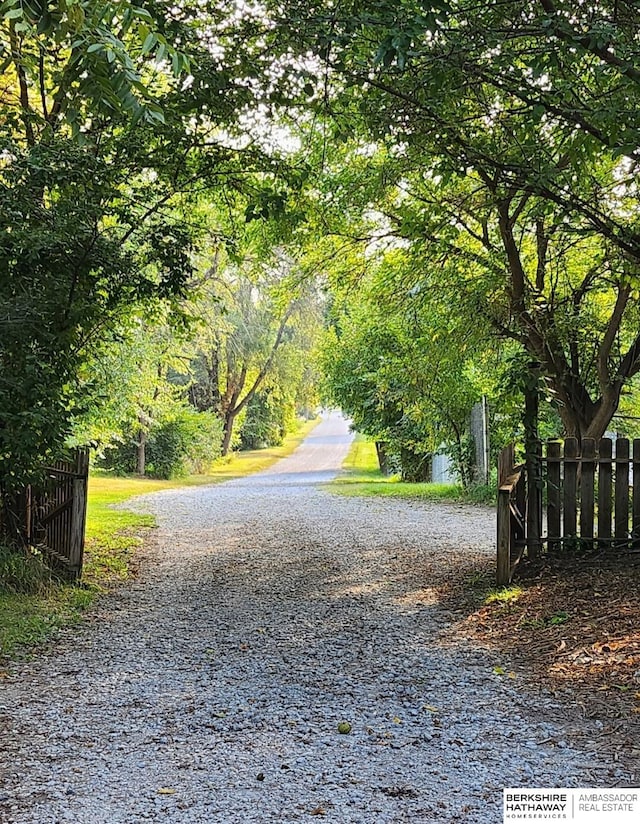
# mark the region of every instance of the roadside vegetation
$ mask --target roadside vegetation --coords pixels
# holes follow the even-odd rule
[[[358,432],[343,465],[343,472],[333,481],[331,489],[335,493],[347,496],[397,497],[411,499],[467,502],[474,503],[492,503],[496,497],[493,488],[484,486],[471,487],[466,489],[460,484],[453,484],[422,482],[403,482],[399,474],[385,475],[380,470],[375,444],[367,437]]]
[[[116,477],[98,469],[90,476],[84,571],[82,581],[73,585],[59,581],[35,554],[27,555],[0,548],[0,660],[21,654],[28,654],[28,649],[47,640],[58,628],[79,622],[83,612],[99,594],[135,574],[135,551],[141,545],[144,535],[156,525],[153,516],[134,512],[118,507],[136,496],[176,487],[210,485],[246,476],[265,469],[278,460],[292,453],[318,422],[318,418],[298,424],[297,430],[285,438],[280,446],[243,452],[236,452],[215,462],[206,474],[190,476],[173,480],[162,480],[134,477]]]

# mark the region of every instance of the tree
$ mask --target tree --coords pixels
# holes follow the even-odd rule
[[[73,420],[86,402],[78,376],[94,345],[130,306],[156,300],[182,301],[193,273],[193,249],[206,222],[198,205],[203,197],[224,200],[226,189],[242,189],[256,169],[267,179],[277,164],[258,147],[239,144],[227,134],[256,95],[246,84],[245,61],[229,70],[214,57],[212,38],[220,48],[234,39],[233,25],[221,26],[218,9],[198,3],[98,3],[94,0],[65,0],[57,5],[21,0],[8,0],[0,7],[0,59],[3,69],[0,91],[0,487],[7,489],[21,486],[44,460],[62,450]]]
[[[332,9],[320,4],[289,2],[273,10],[272,49],[312,51],[321,65],[311,103],[331,115],[334,134],[388,147],[387,183],[402,193],[402,199],[383,198],[398,235],[410,240],[437,265],[446,259],[458,263],[447,267],[492,322],[497,336],[517,341],[539,365],[556,396],[567,434],[600,437],[615,411],[624,385],[640,370],[640,341],[635,300],[640,256],[635,171],[640,143],[640,117],[633,101],[640,79],[636,48],[637,12],[633,4],[606,2],[579,6],[548,0],[529,6],[508,2],[473,3],[468,0],[381,3],[348,2]],[[476,284],[464,273],[480,274]]]
[[[406,285],[407,278],[421,280],[412,256],[405,250],[395,248],[368,263],[368,273],[354,292],[344,280],[333,286],[334,299],[330,315],[331,323],[325,337],[321,360],[329,400],[340,405],[352,419],[355,427],[376,440],[382,470],[390,463],[399,465],[405,480],[426,480],[430,478],[431,456],[444,445],[453,457],[461,481],[465,487],[472,483],[474,474],[470,454],[470,422],[472,406],[486,393],[495,393],[498,369],[492,378],[486,377],[487,330],[481,324],[469,325],[451,310],[446,296],[433,297]]]
[[[282,357],[296,336],[296,323],[306,304],[307,308],[313,305],[313,300],[305,296],[305,285],[295,285],[294,264],[282,250],[277,250],[271,262],[255,265],[249,259],[242,265],[221,266],[211,279],[206,298],[202,301],[199,313],[203,328],[198,341],[198,351],[193,364],[194,383],[190,391],[191,402],[199,409],[210,409],[216,412],[224,422],[223,455],[231,449],[235,422],[257,396],[260,390],[268,387],[283,368]]]

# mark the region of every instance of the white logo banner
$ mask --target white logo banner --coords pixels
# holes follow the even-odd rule
[[[511,788],[503,790],[503,824],[514,824],[518,822],[569,822],[576,824],[630,824],[640,821],[640,788],[600,788],[586,789],[564,788]]]

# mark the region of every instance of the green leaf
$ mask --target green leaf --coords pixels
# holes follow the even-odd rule
[[[157,39],[154,33],[149,32],[145,38],[142,48],[142,53],[145,54],[149,52],[153,49],[157,42]]]

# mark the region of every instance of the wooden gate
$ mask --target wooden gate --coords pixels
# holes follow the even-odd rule
[[[78,449],[71,460],[61,460],[45,468],[43,481],[38,486],[30,485],[14,498],[10,520],[4,512],[4,527],[11,521],[11,539],[20,541],[26,547],[33,547],[41,551],[46,563],[71,580],[78,578],[82,571],[86,517],[89,450]],[[3,525],[2,513],[0,513],[0,526]]]
[[[501,452],[499,469],[497,552],[497,581],[502,585],[510,581],[516,566],[525,551],[531,558],[546,546],[549,551],[559,551],[570,546],[587,549],[601,547],[628,549],[640,546],[640,438],[631,442],[625,438],[596,440],[585,438],[580,444],[576,438],[567,438],[564,442],[550,441],[529,459],[527,473],[523,466],[514,466],[512,445]]]

